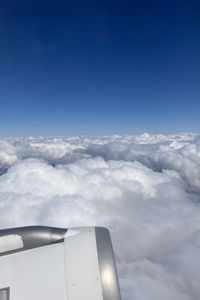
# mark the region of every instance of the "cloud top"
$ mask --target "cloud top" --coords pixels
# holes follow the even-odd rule
[[[155,135],[145,134],[138,136],[86,137],[13,138],[0,139],[0,169],[3,173],[0,177],[0,228],[37,224],[67,227],[71,226],[94,225],[106,226],[111,230],[118,266],[121,287],[124,300],[148,300],[161,298],[165,300],[185,300],[198,299],[200,292],[199,282],[200,270],[199,260],[200,254],[200,153],[200,136],[195,134],[166,135]]]

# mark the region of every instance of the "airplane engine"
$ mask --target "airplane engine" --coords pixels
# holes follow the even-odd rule
[[[120,300],[120,293],[115,262],[111,240],[109,232],[106,228],[96,227],[71,228],[67,229],[40,226],[30,226],[17,228],[0,230],[0,300],[64,300]]]

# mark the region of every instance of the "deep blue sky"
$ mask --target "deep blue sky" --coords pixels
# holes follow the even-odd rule
[[[54,134],[98,134],[152,132],[200,131],[200,1],[180,0],[156,1],[150,0],[112,1],[108,0],[78,1],[74,0],[56,1],[30,1],[2,0],[0,4],[0,135]]]

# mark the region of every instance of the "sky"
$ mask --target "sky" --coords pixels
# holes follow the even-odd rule
[[[199,132],[200,90],[200,1],[183,0],[155,1],[142,0],[138,1],[113,1],[109,0],[83,1],[36,1],[19,1],[9,0],[0,2],[0,135],[30,135],[111,134],[115,133],[124,134],[148,132]]]

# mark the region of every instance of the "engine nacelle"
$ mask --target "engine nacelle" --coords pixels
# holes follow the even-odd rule
[[[0,230],[0,300],[57,300],[120,300],[120,293],[113,250],[110,235],[107,229],[100,227],[89,227],[65,229],[39,226],[30,226],[26,227]]]

